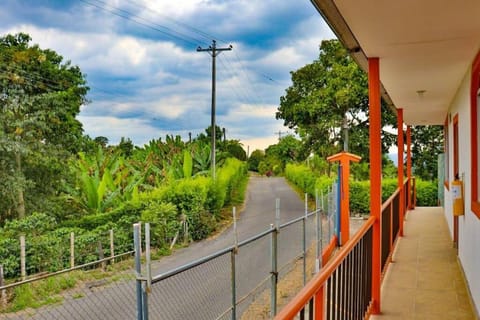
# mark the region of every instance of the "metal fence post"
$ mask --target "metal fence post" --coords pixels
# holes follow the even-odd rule
[[[231,252],[231,279],[232,301],[232,317],[231,315],[232,320],[236,320],[236,255],[238,252],[238,238],[236,218],[236,207],[233,207],[233,217],[234,239],[234,247],[232,251]]]
[[[0,293],[0,306],[5,307],[6,307],[7,303],[7,301],[6,290],[2,289]],[[4,272],[3,265],[0,264],[0,287],[4,286]]]
[[[275,316],[277,312],[277,293],[278,273],[278,269],[277,264],[278,266],[277,253],[278,247],[277,242],[277,238],[279,230],[280,212],[280,199],[276,198],[276,202],[275,225],[271,224],[272,233],[271,242],[271,263],[272,267],[271,276],[271,317]]]
[[[151,267],[150,244],[150,223],[145,223],[145,245],[146,267],[146,273],[147,279],[146,283],[142,287],[142,293],[143,319],[148,320],[149,316],[148,307],[148,294],[151,290],[151,278],[152,280],[151,271]]]
[[[20,237],[20,253],[21,271],[21,277],[22,281],[26,279],[26,252],[25,248],[26,246],[25,241],[25,237],[26,236],[22,235]]]
[[[133,225],[134,237],[135,264],[136,280],[136,284],[137,306],[137,320],[143,320],[142,295],[142,282],[140,278],[141,276],[141,262],[140,257],[141,259],[140,240],[140,224],[137,223]]]
[[[305,193],[305,214],[303,220],[303,283],[304,287],[306,284],[306,280],[307,276],[306,272],[307,247],[306,248],[307,238],[307,230],[306,225],[308,214],[308,195],[309,194]]]
[[[316,199],[315,203],[316,203],[316,212],[315,216],[316,220],[316,250],[315,269],[315,273],[318,273],[320,269],[322,261],[321,262],[322,256],[322,231],[321,218],[320,214],[321,214],[318,204],[319,204],[318,194],[318,190],[316,190],[316,196],[315,194]]]

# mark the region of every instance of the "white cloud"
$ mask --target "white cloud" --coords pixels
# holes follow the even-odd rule
[[[168,133],[187,135],[189,131],[202,130],[209,125],[211,88],[211,57],[206,53],[197,53],[194,47],[186,47],[184,42],[140,25],[85,4],[77,4],[72,11],[50,12],[51,17],[59,16],[54,24],[26,19],[16,24],[0,25],[1,33],[27,32],[41,48],[51,48],[79,67],[84,72],[91,87],[91,103],[83,108],[79,120],[83,123],[86,133],[92,136],[107,136],[113,144],[122,137],[129,137],[138,145]],[[180,38],[203,46],[212,40],[204,33],[212,33],[234,45],[233,52],[223,52],[217,60],[217,106],[219,122],[229,130],[229,139],[243,139],[247,143],[262,149],[277,141],[274,131],[288,131],[274,118],[279,99],[289,84],[289,71],[297,69],[316,58],[321,39],[332,37],[311,4],[277,0],[254,1],[240,0],[232,1],[198,0],[157,1],[143,0],[143,4],[135,5],[119,0],[107,0],[108,6],[124,8],[159,26],[166,26]],[[16,17],[15,12],[10,12],[9,16]],[[219,45],[226,45],[219,39]],[[68,25],[61,27],[62,21]],[[30,9],[35,12],[35,5]]]
[[[110,144],[115,144],[119,142],[122,137],[129,137],[136,145],[142,145],[147,143],[152,139],[164,136],[168,133],[152,126],[145,120],[133,118],[125,119],[121,119],[109,116],[101,117],[103,116],[79,116],[78,118],[84,125],[84,130],[93,138],[99,136],[107,136]]]

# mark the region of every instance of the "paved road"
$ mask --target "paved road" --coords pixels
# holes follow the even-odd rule
[[[245,208],[238,215],[237,221],[238,239],[240,241],[247,239],[264,231],[270,228],[270,224],[274,223],[275,219],[275,199],[280,198],[280,219],[282,224],[304,214],[304,202],[299,197],[285,181],[284,178],[274,177],[269,178],[252,176],[247,187]],[[230,227],[218,236],[199,242],[191,244],[190,246],[176,251],[174,255],[163,258],[153,266],[154,274],[163,273],[177,267],[211,254],[231,245],[234,243],[233,227]]]
[[[227,254],[208,263],[153,285],[149,299],[150,319],[215,319],[231,306],[231,255]],[[61,305],[38,309],[28,314],[24,314],[4,318],[11,319],[135,319],[136,315],[135,285],[133,281],[116,281],[110,286],[91,289],[86,293],[67,299]],[[287,222],[304,214],[304,203],[282,178],[271,178],[251,177],[247,190],[245,209],[239,213],[238,226],[239,241],[245,240],[269,228],[275,217],[275,199],[280,198],[281,223]],[[240,248],[236,258],[236,273],[237,301],[253,290],[257,285],[270,276],[271,265],[270,250],[270,234],[250,244]],[[153,275],[157,275],[218,251],[233,244],[233,231],[231,227],[216,237],[192,244],[153,264]],[[298,223],[281,230],[279,236],[279,261],[280,267],[302,251],[302,223]],[[238,305],[238,315],[247,307],[250,299]],[[310,223],[307,234],[309,238],[313,238],[313,228]],[[231,314],[227,312],[222,319],[229,319]],[[266,287],[270,286],[267,280]]]
[[[161,282],[153,286],[149,304],[151,313],[150,317],[154,319],[215,319],[231,306],[231,255],[227,254],[206,264]],[[304,203],[294,191],[288,185],[283,178],[273,178],[251,177],[247,190],[246,203],[245,209],[241,212],[237,223],[238,237],[240,242],[269,229],[271,224],[275,222],[275,199],[280,198],[280,223],[282,224],[304,215]],[[270,250],[271,237],[268,235],[258,240],[240,248],[236,257],[236,280],[237,301],[255,289],[260,283],[264,282],[263,288],[269,288],[270,284],[269,280],[271,268],[271,261]],[[155,274],[160,274],[184,264],[211,254],[234,244],[233,228],[230,227],[217,237],[193,244],[187,248],[177,251],[174,255],[164,258],[154,266]],[[278,240],[279,262],[279,268],[302,252],[302,223],[300,222],[281,230]],[[247,308],[253,297],[249,296],[244,302],[238,305],[237,317]],[[310,223],[308,237],[313,240],[313,223]],[[231,315],[228,311],[221,319],[230,319]]]

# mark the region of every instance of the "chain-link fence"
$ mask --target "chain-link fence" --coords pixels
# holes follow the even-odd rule
[[[3,300],[0,304],[0,319],[113,319],[134,319],[136,314],[135,302],[135,277],[132,273],[132,264],[131,259],[120,261],[127,256],[132,256],[131,252],[107,258],[102,260],[74,267],[74,268],[44,275],[18,282],[5,285],[0,288]],[[114,258],[117,262],[113,263]]]
[[[135,276],[132,272],[133,245],[125,246],[122,239],[116,239],[114,230],[107,230],[96,234],[76,234],[72,232],[61,234],[39,236],[23,235],[16,239],[11,239],[8,246],[3,247],[0,251],[0,319],[114,319],[135,318],[136,313],[135,300]]]
[[[257,319],[268,318],[291,299],[313,275],[319,264],[319,254],[333,236],[336,217],[336,201],[331,193],[317,197],[314,211],[308,212],[307,198],[305,204],[305,214],[292,221],[280,225],[280,208],[277,202],[277,216],[270,229],[201,259],[162,274],[151,276],[150,267],[150,225],[146,224],[144,253],[140,247],[141,229],[137,224],[136,259],[122,259],[133,255],[133,250],[116,256],[112,245],[110,232],[106,232],[102,239],[85,240],[89,245],[74,247],[78,237],[66,235],[62,241],[68,243],[57,250],[51,250],[51,256],[41,258],[46,263],[37,263],[35,268],[25,267],[25,275],[0,283],[0,319],[203,319]],[[11,259],[12,270],[20,270],[23,259],[27,266],[29,261],[35,261],[33,247],[39,245],[31,242],[28,238],[11,243],[13,249],[24,246],[25,258]],[[55,261],[60,265],[69,269],[55,271],[48,262]],[[140,258],[145,260],[143,273]]]
[[[270,228],[262,233],[203,258],[165,273],[153,276],[150,281],[148,271],[142,275],[139,268],[137,297],[141,300],[138,305],[142,310],[137,315],[139,319],[202,319],[267,319],[296,295],[306,282],[310,280],[321,263],[319,257],[322,250],[334,235],[337,212],[335,193],[336,188],[332,185],[332,191],[324,197],[317,197],[314,211],[308,212],[307,197],[305,201],[305,214],[289,222],[279,225],[279,202],[277,202],[277,215]]]

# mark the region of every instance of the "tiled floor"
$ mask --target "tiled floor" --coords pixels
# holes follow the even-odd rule
[[[446,222],[441,208],[417,208],[408,213],[405,223],[404,237],[399,240],[396,250],[382,285],[381,315],[373,316],[369,319],[381,320],[394,319],[436,320],[447,319],[476,319],[473,313],[466,287],[457,259],[456,251],[453,247]]]

